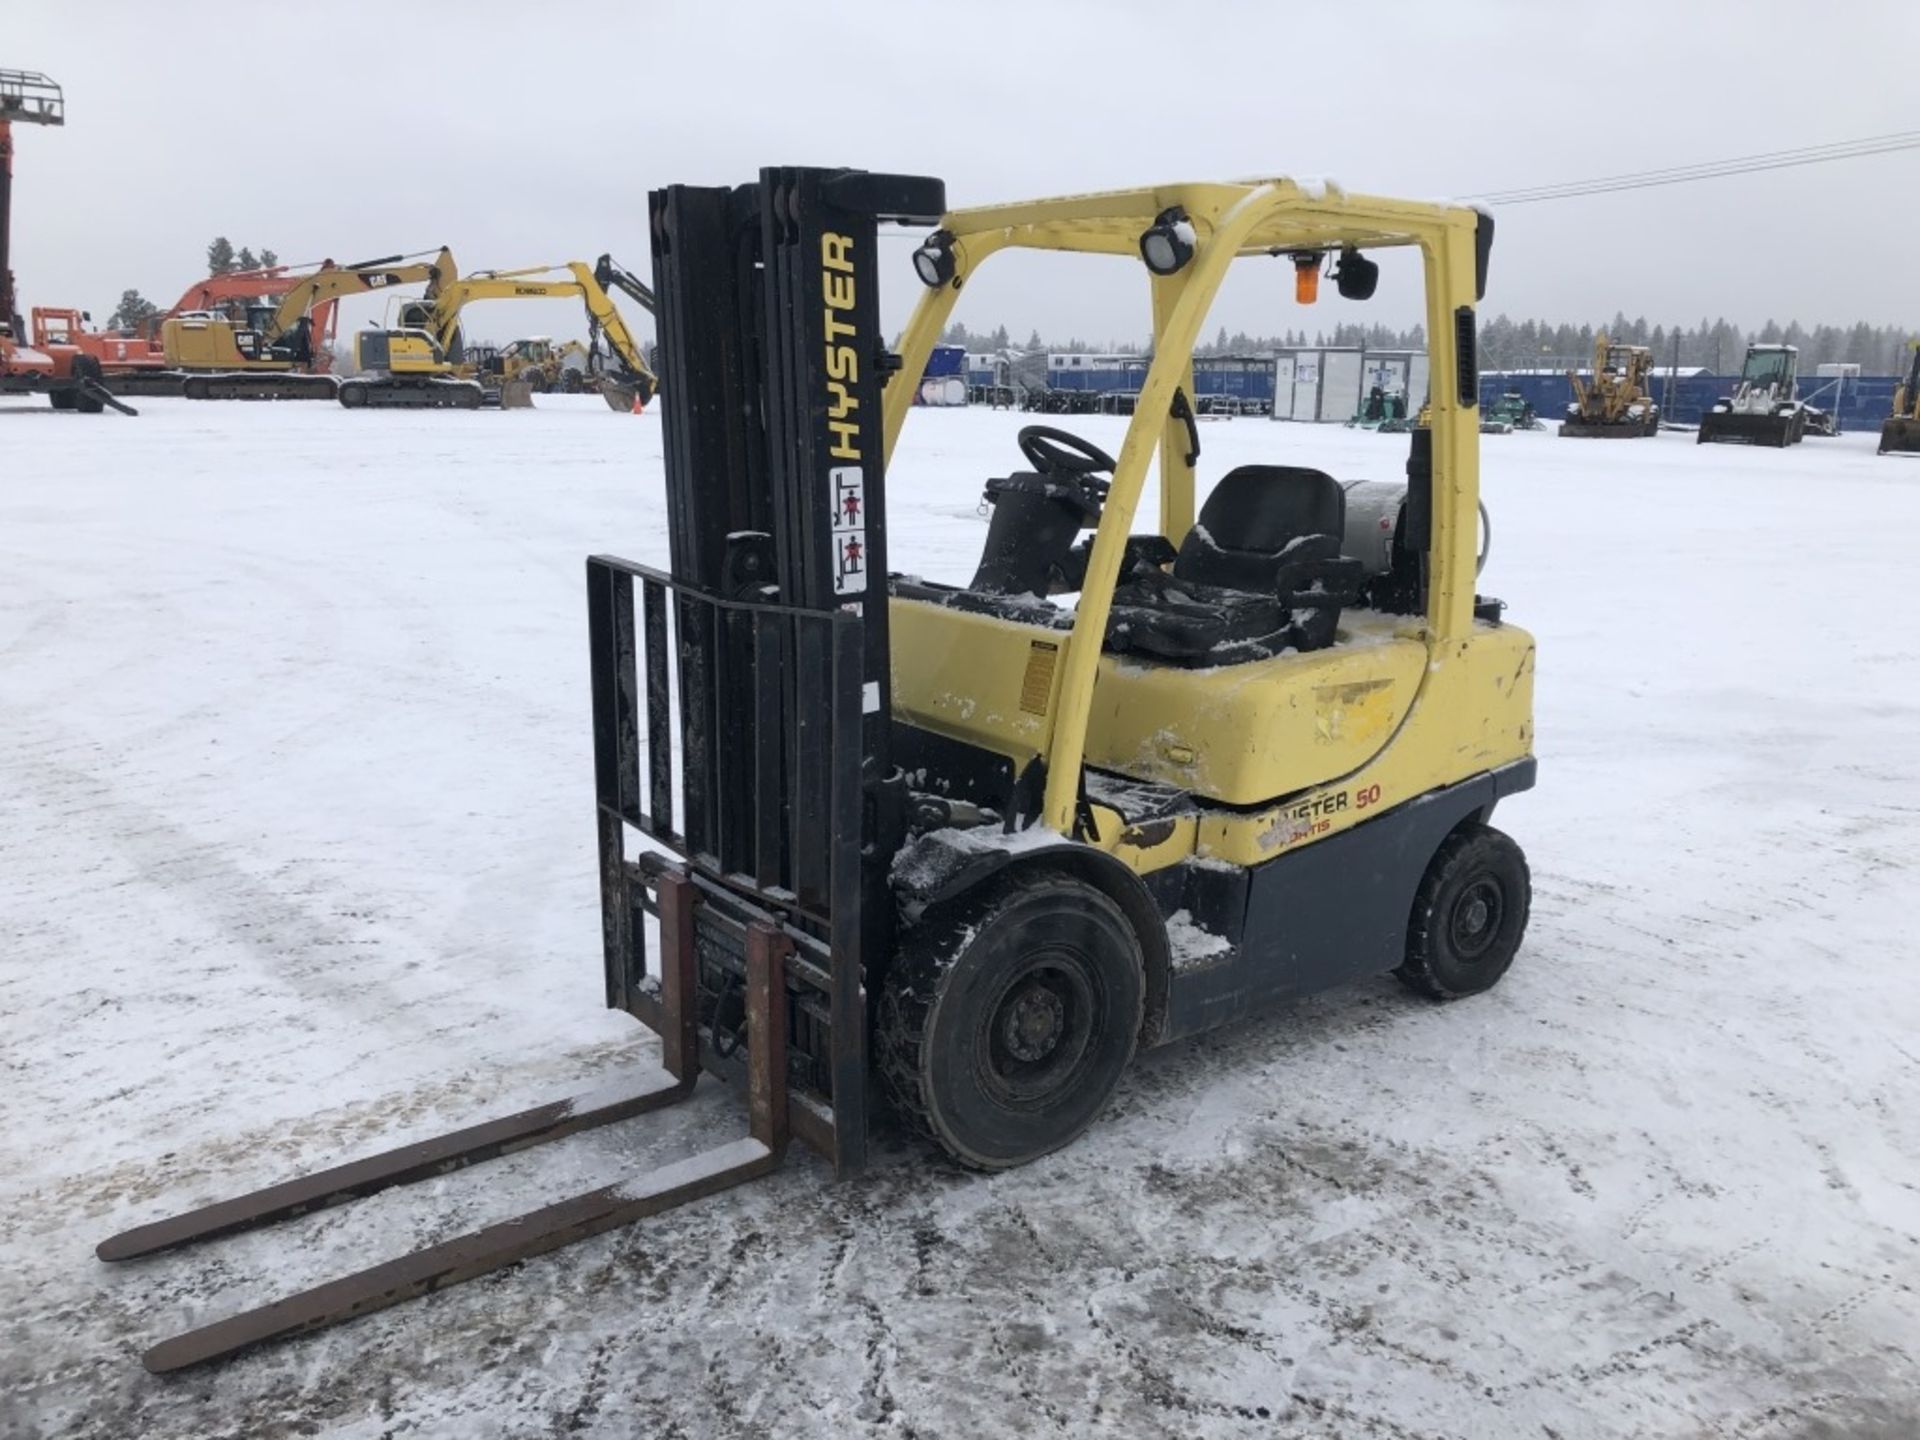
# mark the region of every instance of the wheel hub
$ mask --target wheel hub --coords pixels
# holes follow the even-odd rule
[[[1030,983],[1011,999],[1003,1012],[1002,1041],[1009,1054],[1019,1061],[1030,1063],[1045,1059],[1058,1043],[1064,1027],[1065,1012],[1062,1000],[1053,990],[1041,984]]]
[[[1500,928],[1503,908],[1502,896],[1498,886],[1492,879],[1479,879],[1465,888],[1455,903],[1450,925],[1450,936],[1455,953],[1463,960],[1477,960],[1492,944]]]

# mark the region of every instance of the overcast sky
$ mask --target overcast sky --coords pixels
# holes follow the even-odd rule
[[[731,4],[617,2],[225,4],[210,0],[0,0],[0,67],[43,70],[66,88],[68,126],[16,131],[14,263],[24,304],[82,304],[102,320],[128,285],[167,305],[204,269],[204,245],[216,232],[289,260],[355,259],[451,244],[464,271],[613,255],[646,276],[646,190],[667,182],[734,183],[773,163],[862,166],[942,175],[956,206],[1163,180],[1321,174],[1374,193],[1433,197],[1602,175],[1920,128],[1911,67],[1920,47],[1920,7],[1901,4],[1691,3],[1622,10],[1630,29],[1583,35],[1577,18],[1606,8],[1514,3],[1220,4],[1107,0]],[[1578,321],[1624,311],[1658,320],[1920,323],[1920,274],[1913,263],[1919,151],[1684,186],[1511,208],[1501,213],[1488,311]],[[971,326],[1104,340],[1145,336],[1145,284],[1118,263],[1005,256],[991,264],[956,313]],[[1372,305],[1295,308],[1280,266],[1233,282],[1214,319],[1258,333],[1364,317],[1402,324],[1417,317],[1418,272],[1391,266]],[[470,314],[472,331],[493,337],[580,329],[570,308],[504,302]],[[887,324],[896,327],[915,294],[905,242],[891,241]]]

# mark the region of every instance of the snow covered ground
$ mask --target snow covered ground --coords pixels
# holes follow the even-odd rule
[[[1868,435],[1775,451],[1513,435],[1484,442],[1495,551],[1483,581],[1539,639],[1539,789],[1502,808],[1538,886],[1527,948],[1499,991],[1438,1008],[1382,979],[1147,1055],[1087,1140],[1022,1172],[982,1179],[896,1141],[865,1180],[837,1187],[804,1150],[773,1180],[338,1330],[164,1382],[139,1369],[144,1345],[194,1323],[735,1134],[740,1110],[726,1095],[202,1251],[111,1269],[91,1256],[106,1233],[288,1172],[567,1093],[654,1058],[650,1039],[601,1007],[580,561],[590,550],[663,558],[658,421],[550,399],[531,414],[347,414],[330,405],[243,406],[144,400],[139,420],[0,412],[0,1437],[890,1436],[1741,1437],[1910,1437],[1920,1432],[1920,941],[1920,634],[1913,625],[1920,463],[1874,457]],[[891,488],[897,566],[957,577],[978,550],[980,480],[1013,466],[1016,416],[925,412],[912,420]],[[1204,427],[1208,477],[1246,459],[1312,460],[1343,476],[1397,476],[1405,438],[1241,420]],[[1111,446],[1122,421],[1067,422]]]

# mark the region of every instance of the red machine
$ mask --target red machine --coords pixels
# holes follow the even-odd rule
[[[96,331],[87,328],[91,316],[72,308],[34,306],[31,312],[32,347],[52,353],[67,349],[97,360],[109,381],[121,373],[163,370],[165,365],[164,352],[154,339],[123,329]]]
[[[133,413],[110,396],[102,384],[102,363],[73,343],[42,345],[38,329],[33,345],[26,343],[25,327],[19,309],[10,259],[13,124],[64,125],[64,98],[60,87],[41,73],[0,69],[0,393],[46,393],[54,407],[96,414],[108,406]]]

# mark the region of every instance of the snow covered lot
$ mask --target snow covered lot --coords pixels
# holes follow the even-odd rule
[[[1539,637],[1539,789],[1502,809],[1535,869],[1534,924],[1514,974],[1491,996],[1436,1008],[1382,979],[1141,1058],[1114,1109],[1082,1144],[1019,1173],[981,1179],[896,1141],[867,1179],[838,1187],[804,1150],[773,1180],[323,1335],[164,1382],[139,1369],[143,1345],[196,1322],[640,1168],[740,1126],[726,1095],[204,1250],[110,1270],[90,1253],[106,1233],[288,1172],[564,1094],[652,1056],[644,1031],[601,1009],[580,560],[592,550],[664,558],[658,423],[549,399],[537,413],[408,415],[144,400],[139,420],[0,411],[0,1436],[911,1436],[1720,1437],[1900,1437],[1920,1434],[1920,940],[1920,633],[1914,630],[1920,463],[1874,457],[1869,435],[1774,451],[1517,435],[1484,441],[1495,550],[1482,585]],[[979,481],[1013,466],[1016,416],[970,412],[915,415],[892,481],[897,566],[962,575],[980,544]],[[1241,420],[1206,426],[1205,475],[1258,458],[1310,460],[1344,476],[1397,476],[1405,438]],[[1111,446],[1123,421],[1076,418],[1068,425]]]

